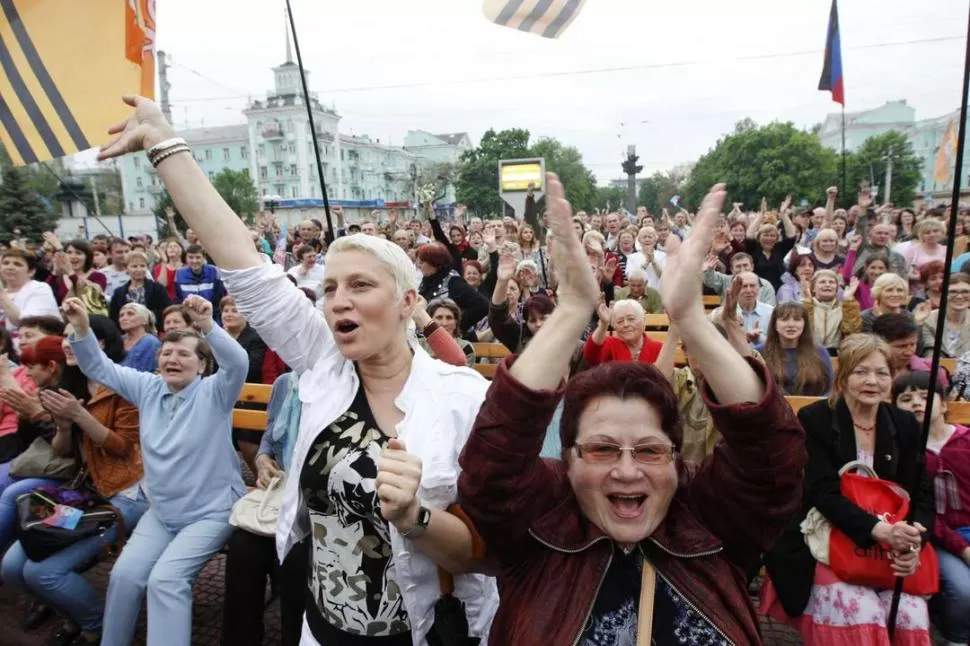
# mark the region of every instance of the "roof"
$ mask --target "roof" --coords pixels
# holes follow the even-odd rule
[[[465,138],[469,138],[468,132],[462,132],[458,133],[433,134],[433,136],[451,145],[457,145]]]
[[[190,144],[203,144],[213,142],[236,141],[242,140],[248,141],[248,124],[233,125],[192,129],[180,131],[179,134]]]

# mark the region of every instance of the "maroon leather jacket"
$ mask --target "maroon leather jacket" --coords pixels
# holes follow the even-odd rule
[[[569,482],[564,461],[539,459],[544,434],[562,391],[529,391],[507,373],[513,357],[500,365],[460,459],[459,502],[485,541],[489,560],[498,577],[501,602],[490,632],[490,644],[569,646],[579,641],[612,557],[613,541],[583,516]],[[681,481],[664,522],[639,547],[661,576],[736,645],[761,644],[757,617],[747,593],[748,574],[800,506],[805,453],[803,429],[761,362],[748,360],[767,385],[764,399],[756,405],[718,406],[705,391],[705,400],[724,439],[700,467],[677,462]]]

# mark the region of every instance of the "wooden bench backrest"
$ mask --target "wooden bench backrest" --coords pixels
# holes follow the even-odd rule
[[[252,410],[235,408],[233,412],[233,428],[254,431],[266,431],[268,416],[266,410]],[[272,389],[271,385],[246,383],[237,401],[252,404],[260,404],[265,407],[269,401]]]

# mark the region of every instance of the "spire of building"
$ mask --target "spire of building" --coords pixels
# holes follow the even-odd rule
[[[284,9],[285,26],[286,38],[286,63],[293,63],[292,56],[290,36],[290,26],[288,13],[286,9]]]

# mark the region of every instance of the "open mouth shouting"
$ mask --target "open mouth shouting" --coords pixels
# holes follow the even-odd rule
[[[613,514],[619,518],[624,520],[635,519],[641,516],[643,512],[647,498],[646,494],[610,494],[606,496],[610,502],[610,506]]]
[[[349,342],[353,340],[356,332],[359,328],[359,324],[349,319],[340,319],[335,322],[334,327],[334,333],[335,337],[338,342]]]

